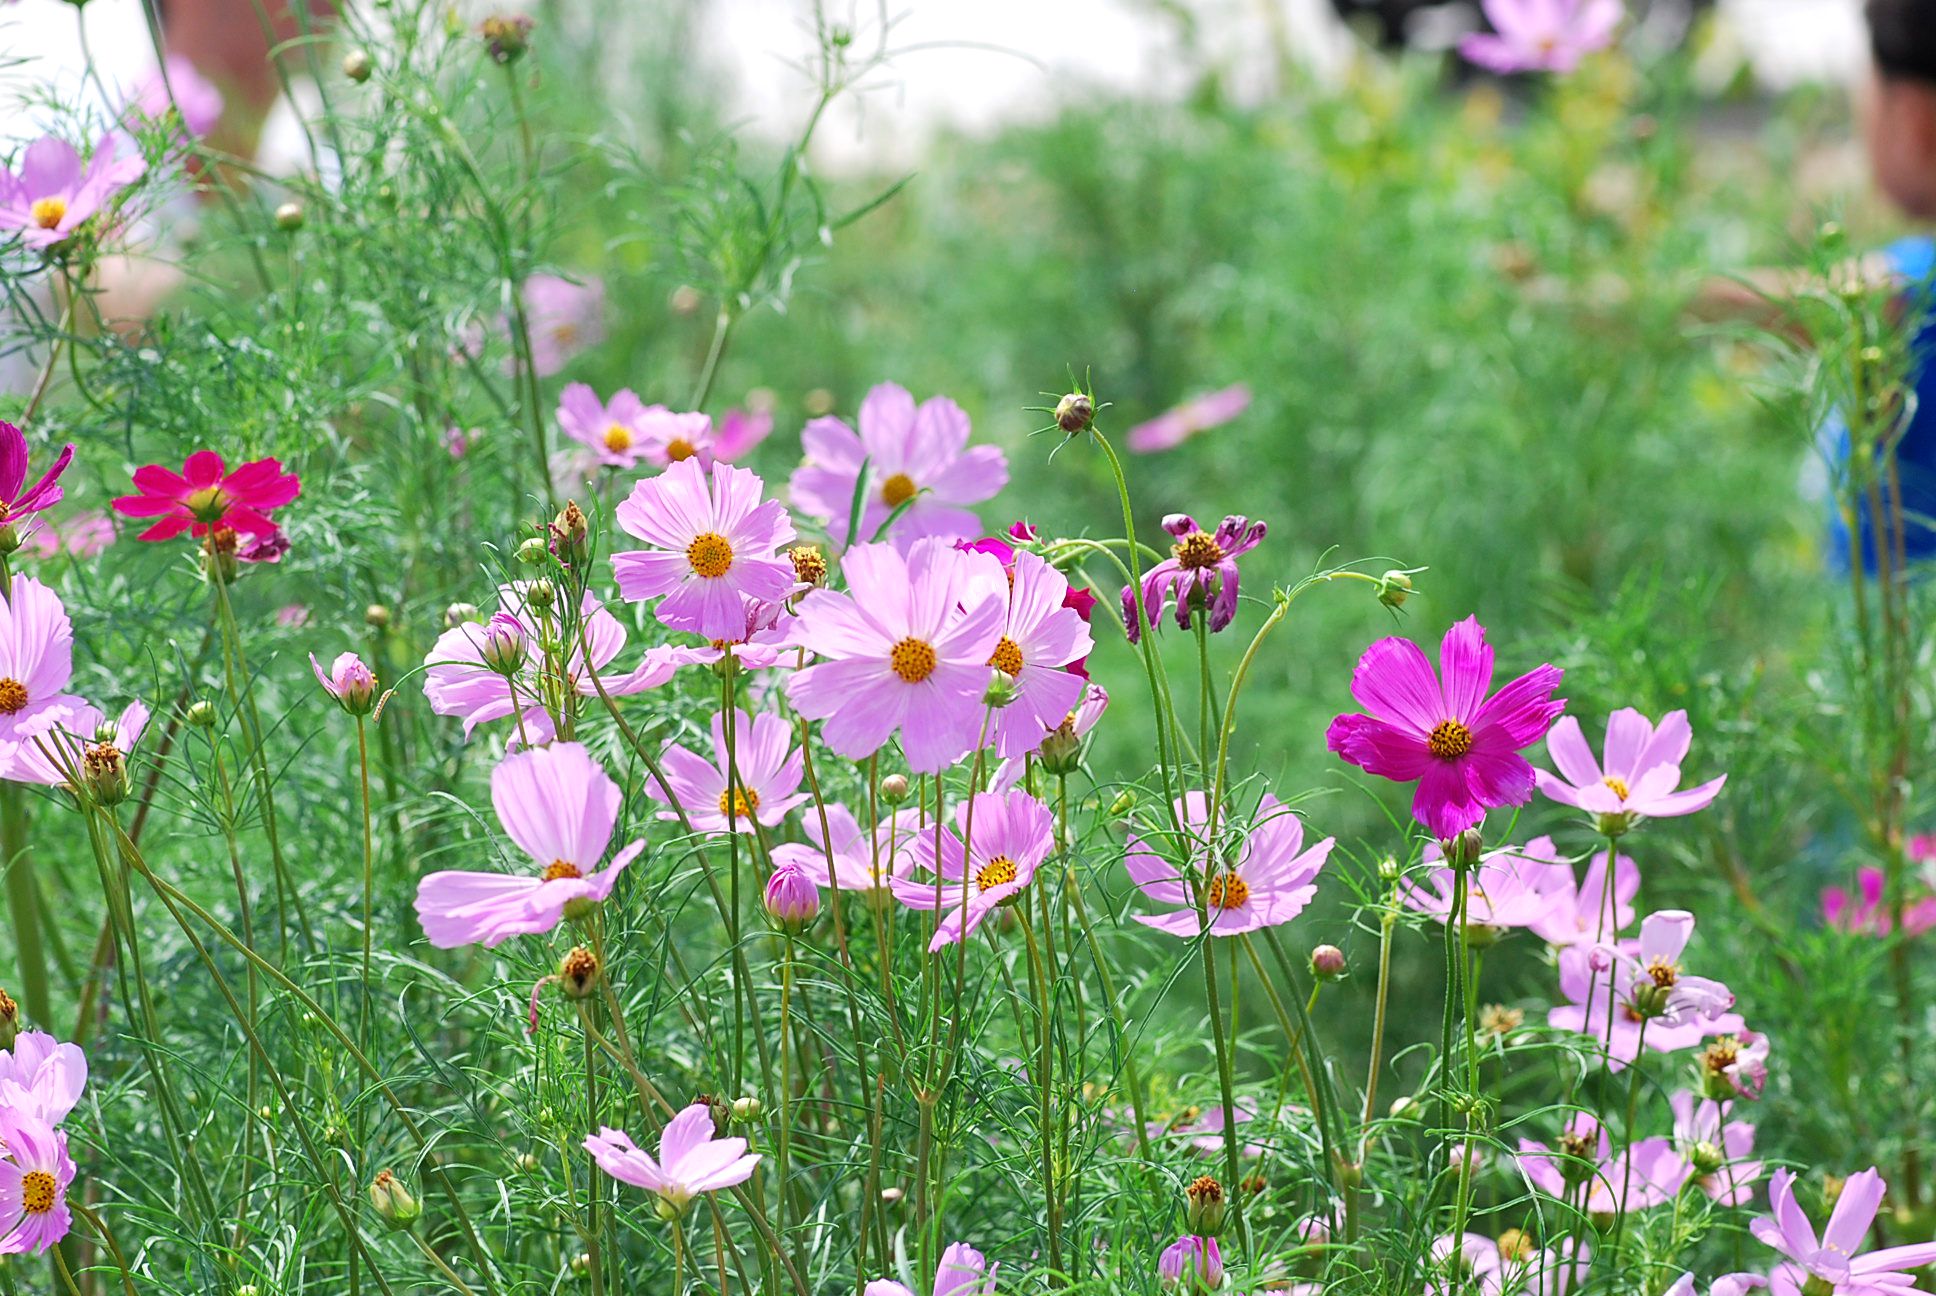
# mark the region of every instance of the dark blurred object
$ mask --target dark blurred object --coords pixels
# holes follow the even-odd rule
[[[1444,50],[1453,47],[1464,33],[1489,29],[1478,0],[1331,0],[1335,11],[1364,39],[1384,49]],[[1646,34],[1651,43],[1677,45],[1685,38],[1699,12],[1712,7],[1716,0],[1625,0],[1632,26]]]

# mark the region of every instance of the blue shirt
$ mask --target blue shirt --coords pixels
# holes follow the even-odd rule
[[[1909,562],[1936,559],[1936,366],[1928,362],[1936,351],[1936,313],[1929,310],[1932,273],[1936,271],[1936,240],[1926,236],[1903,239],[1884,251],[1893,272],[1909,285],[1913,312],[1919,320],[1912,343],[1912,373],[1917,394],[1916,411],[1896,450],[1901,488],[1905,551]],[[1838,477],[1845,471],[1850,449],[1848,428],[1838,412],[1823,430],[1823,446]],[[1829,559],[1836,571],[1847,571],[1850,559],[1850,538],[1832,492],[1830,498]],[[1866,499],[1860,505],[1858,514],[1864,569],[1873,572],[1876,567],[1871,514]],[[1884,482],[1885,513],[1889,493]]]

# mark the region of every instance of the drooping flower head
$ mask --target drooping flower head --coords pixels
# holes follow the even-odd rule
[[[1560,718],[1547,736],[1547,751],[1559,769],[1559,775],[1536,770],[1538,789],[1551,800],[1589,812],[1604,835],[1619,835],[1643,819],[1693,814],[1713,802],[1727,779],[1724,775],[1686,791],[1679,790],[1682,763],[1691,743],[1691,729],[1684,710],[1666,714],[1657,727],[1634,708],[1621,708],[1608,717],[1604,766],[1595,760],[1574,716]]]
[[[1174,936],[1193,937],[1201,931],[1193,883],[1202,886],[1211,935],[1230,936],[1288,922],[1302,912],[1316,893],[1316,880],[1334,843],[1328,837],[1305,849],[1300,817],[1267,792],[1249,822],[1230,823],[1228,812],[1218,816],[1217,841],[1210,840],[1209,799],[1202,791],[1189,791],[1174,803],[1182,840],[1171,844],[1170,852],[1188,860],[1182,872],[1141,834],[1128,835],[1124,863],[1131,879],[1149,900],[1173,907],[1171,912],[1158,915],[1132,914],[1139,923]]]
[[[979,590],[973,597],[990,599],[1007,608],[1002,633],[987,663],[1006,678],[1006,699],[991,719],[991,744],[1003,758],[1019,758],[1039,746],[1045,735],[1066,721],[1083,697],[1086,680],[1071,668],[1086,657],[1094,645],[1082,616],[1068,605],[1069,581],[1036,553],[1014,552],[1007,567],[987,552],[971,554],[970,561]]]
[[[71,1227],[71,1215],[65,1198],[77,1170],[68,1152],[67,1136],[27,1109],[0,1104],[0,1185],[0,1254],[40,1254],[64,1239]]]
[[[1024,791],[1016,790],[1003,794],[979,793],[956,808],[956,828],[973,839],[964,851],[963,837],[942,828],[917,835],[913,845],[920,863],[934,878],[893,878],[889,881],[897,900],[913,909],[946,910],[928,947],[932,953],[969,935],[999,906],[1015,899],[1033,880],[1037,869],[1053,847],[1053,818],[1047,807]]]
[[[64,495],[59,479],[73,459],[74,447],[70,442],[64,446],[53,462],[37,480],[28,486],[29,453],[26,438],[19,427],[0,419],[0,526],[11,526],[60,502]]]
[[[0,168],[0,234],[17,233],[27,248],[48,249],[68,239],[119,192],[140,177],[147,167],[139,154],[118,158],[119,137],[104,135],[85,164],[71,144],[48,135],[27,146],[18,174]]]
[[[981,530],[979,520],[968,506],[989,500],[1007,484],[1008,470],[1004,453],[991,446],[967,447],[972,425],[965,411],[947,397],[935,396],[918,405],[904,388],[887,382],[871,389],[861,405],[858,434],[838,417],[811,420],[801,434],[807,461],[791,477],[790,491],[794,506],[823,523],[836,546],[871,540],[896,509],[907,506],[894,525],[891,538],[901,546],[925,537],[967,538]],[[847,535],[857,491],[865,491],[858,536]]]
[[[919,859],[911,844],[920,827],[920,812],[910,807],[883,817],[871,836],[846,805],[828,802],[824,808],[826,827],[823,835],[820,810],[810,806],[801,817],[811,844],[792,842],[773,847],[773,862],[797,865],[816,886],[874,894],[888,890],[890,878],[907,876]]]
[[[639,482],[614,512],[621,528],[653,548],[616,554],[612,560],[621,596],[629,602],[658,597],[656,615],[665,625],[713,639],[738,640],[747,634],[746,599],[774,603],[790,593],[795,583],[792,564],[775,552],[794,538],[794,528],[781,503],[761,499],[762,480],[749,470],[721,464],[710,476],[696,459],[674,462],[662,475]]]
[[[677,743],[668,744],[659,759],[667,783],[651,777],[645,788],[650,796],[677,808],[658,812],[661,820],[678,821],[681,810],[695,830],[708,833],[735,832],[752,834],[779,825],[790,811],[808,798],[800,791],[804,755],[790,744],[791,726],[784,718],[766,711],[754,716],[735,708],[731,747],[725,726],[726,712],[716,712],[711,721],[712,753],[710,758]],[[728,780],[730,770],[736,770],[737,781]]]
[[[534,274],[525,281],[523,289],[533,368],[538,377],[551,377],[560,371],[571,358],[603,339],[605,294],[602,281],[592,277],[581,284],[550,274]]]
[[[376,676],[355,652],[347,651],[338,655],[327,672],[312,652],[310,658],[313,672],[324,690],[349,714],[355,716],[367,715],[375,705],[377,694]]]
[[[1205,612],[1211,631],[1222,631],[1235,617],[1239,592],[1239,570],[1236,559],[1254,548],[1267,535],[1267,524],[1237,515],[1227,516],[1213,533],[1203,530],[1190,514],[1170,514],[1163,519],[1163,528],[1175,538],[1170,556],[1144,573],[1141,585],[1142,616],[1154,629],[1167,599],[1174,602],[1176,623],[1188,630],[1193,613]],[[1127,586],[1120,595],[1123,618],[1130,642],[1138,642],[1141,633],[1136,598]]]
[[[1831,1293],[1835,1296],[1904,1296],[1916,1288],[1912,1271],[1936,1262],[1936,1242],[1924,1242],[1866,1252],[1863,1247],[1885,1195],[1886,1183],[1873,1166],[1848,1177],[1820,1238],[1793,1196],[1794,1173],[1784,1168],[1775,1171],[1769,1188],[1773,1216],[1754,1219],[1749,1227],[1754,1237],[1786,1257],[1769,1275],[1772,1296]]]
[[[1541,71],[1564,73],[1574,70],[1584,55],[1608,46],[1624,12],[1621,0],[1481,0],[1482,8],[1494,31],[1469,34],[1460,44],[1460,52],[1467,60],[1498,73]]]
[[[747,1153],[745,1138],[715,1138],[710,1105],[697,1101],[676,1114],[662,1130],[658,1159],[640,1149],[625,1132],[606,1126],[583,1142],[601,1169],[614,1178],[654,1193],[676,1215],[683,1214],[695,1196],[743,1184],[752,1176],[761,1156]]]
[[[942,538],[917,541],[905,555],[887,544],[854,546],[841,560],[848,591],[812,590],[800,602],[793,640],[824,659],[791,677],[788,696],[801,715],[824,723],[821,734],[834,751],[853,760],[874,754],[898,729],[910,769],[916,773],[937,773],[974,747],[989,709],[984,701],[1006,609],[975,577],[972,558]]]
[[[78,1103],[87,1082],[88,1068],[84,1052],[77,1044],[61,1042],[41,1031],[24,1031],[19,1034],[10,1049],[0,1049],[0,1105],[22,1110],[51,1126],[60,1124]]]
[[[1475,617],[1469,617],[1448,629],[1440,647],[1442,682],[1416,644],[1399,637],[1382,638],[1365,651],[1353,675],[1352,694],[1369,713],[1338,715],[1326,733],[1329,750],[1369,773],[1399,782],[1416,782],[1413,816],[1442,841],[1480,823],[1488,809],[1526,804],[1535,784],[1534,770],[1519,752],[1544,736],[1566,703],[1551,696],[1563,674],[1550,664],[1535,668],[1488,697],[1493,675],[1493,651]]]
[[[72,628],[63,604],[53,590],[32,577],[16,574],[12,579],[11,595],[0,608],[0,739],[14,738],[16,729],[37,711],[53,703],[80,705],[82,700],[63,694],[72,677]]]
[[[229,472],[220,453],[201,449],[188,457],[180,474],[157,464],[146,465],[132,474],[138,494],[114,498],[113,508],[124,515],[159,519],[136,538],[145,541],[169,540],[185,531],[200,539],[216,528],[257,537],[277,536],[279,527],[266,515],[296,499],[301,490],[297,475],[284,472],[280,462],[272,458],[248,462]]]
[[[1674,1141],[1679,1154],[1691,1165],[1697,1184],[1706,1195],[1722,1206],[1743,1205],[1753,1197],[1753,1186],[1764,1170],[1761,1162],[1753,1159],[1755,1128],[1753,1124],[1729,1119],[1732,1103],[1701,1097],[1684,1090],[1675,1092],[1669,1100],[1674,1114]]]
[[[1236,384],[1191,399],[1129,430],[1125,437],[1126,448],[1135,453],[1148,453],[1174,448],[1196,435],[1227,423],[1241,415],[1251,405],[1252,395],[1247,385]]]
[[[537,868],[525,875],[465,871],[441,871],[422,878],[415,905],[429,942],[442,949],[477,943],[492,947],[514,935],[549,932],[572,910],[606,899],[622,871],[645,847],[642,839],[629,843],[600,871],[622,800],[620,788],[579,743],[560,743],[511,754],[496,767],[491,778],[493,803],[504,831]]]

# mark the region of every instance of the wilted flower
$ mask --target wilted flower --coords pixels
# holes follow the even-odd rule
[[[1247,385],[1238,384],[1193,398],[1129,430],[1125,437],[1126,448],[1136,453],[1148,453],[1174,448],[1199,433],[1226,424],[1241,414],[1251,405],[1252,397]]]
[[[1770,1046],[1765,1036],[1743,1028],[1735,1017],[1725,1032],[1712,1032],[1717,1036],[1697,1054],[1697,1067],[1704,1095],[1719,1101],[1740,1097],[1751,1101],[1759,1099],[1766,1082],[1766,1061]]]
[[[63,242],[106,205],[113,196],[142,175],[147,167],[140,155],[117,157],[121,137],[111,133],[102,137],[85,165],[71,144],[50,135],[30,144],[23,155],[18,174],[0,168],[0,232],[16,232],[28,248],[46,249]]]
[[[639,1148],[626,1133],[607,1126],[583,1142],[601,1169],[614,1178],[655,1193],[673,1218],[683,1214],[695,1195],[735,1186],[750,1178],[761,1157],[746,1154],[746,1139],[714,1137],[714,1119],[709,1104],[697,1101],[674,1116],[663,1129],[657,1160]]]
[[[734,709],[733,745],[728,744],[724,712],[716,712],[711,720],[712,754],[711,760],[678,743],[668,744],[659,758],[666,782],[648,778],[647,794],[677,808],[659,812],[660,820],[677,821],[682,811],[696,831],[756,833],[760,827],[772,828],[781,823],[789,812],[808,798],[800,791],[804,756],[790,744],[791,726],[782,716],[764,712],[752,717],[745,710]]]
[[[159,518],[136,538],[145,541],[166,540],[186,531],[199,538],[209,535],[214,527],[262,538],[277,535],[278,527],[266,514],[293,501],[301,492],[297,476],[284,472],[279,461],[272,458],[248,462],[229,472],[220,454],[204,449],[189,456],[180,475],[156,463],[135,470],[132,480],[139,494],[114,498],[113,509],[127,516]]]
[[[1459,46],[1460,52],[1466,59],[1498,73],[1535,71],[1572,72],[1584,55],[1607,46],[1624,13],[1620,0],[1481,0],[1482,7],[1495,32],[1468,34]]]
[[[1575,717],[1559,718],[1547,736],[1547,750],[1561,773],[1534,772],[1539,790],[1550,799],[1591,813],[1602,834],[1619,835],[1642,819],[1686,815],[1709,806],[1726,782],[1726,775],[1680,792],[1681,764],[1691,744],[1691,729],[1684,710],[1669,711],[1656,726],[1634,708],[1621,708],[1608,717],[1604,768],[1596,761]]]
[[[1211,631],[1222,631],[1235,617],[1239,592],[1239,569],[1235,560],[1255,547],[1267,534],[1267,524],[1237,515],[1227,516],[1213,533],[1204,531],[1190,514],[1170,514],[1163,519],[1163,528],[1175,538],[1171,557],[1158,563],[1143,575],[1141,586],[1142,616],[1154,629],[1167,599],[1174,601],[1177,625],[1189,630],[1193,613],[1205,613]],[[1121,593],[1122,617],[1131,643],[1138,642],[1141,632],[1135,595],[1127,586]]]
[[[1162,915],[1131,915],[1140,923],[1175,936],[1194,937],[1201,929],[1193,883],[1201,883],[1212,936],[1231,936],[1288,922],[1302,912],[1316,893],[1316,880],[1334,844],[1328,837],[1305,849],[1300,817],[1267,792],[1248,823],[1229,824],[1227,816],[1220,816],[1218,833],[1236,837],[1242,843],[1230,851],[1225,840],[1208,841],[1210,810],[1208,797],[1200,791],[1189,791],[1174,804],[1182,838],[1171,847],[1188,858],[1182,872],[1139,834],[1127,838],[1124,863],[1132,881],[1151,900],[1174,908]]]
[[[479,33],[485,43],[487,52],[494,61],[500,64],[514,63],[526,52],[534,22],[530,17],[520,14],[487,16],[479,25]]]
[[[662,475],[639,482],[615,511],[619,527],[653,547],[614,555],[613,564],[620,593],[628,602],[658,597],[657,616],[665,625],[713,639],[738,639],[746,633],[745,599],[774,603],[790,594],[795,583],[792,563],[775,553],[796,535],[782,504],[761,498],[762,480],[751,471],[721,464],[710,476],[697,461],[689,459],[673,463]]]
[[[402,1182],[388,1169],[378,1172],[369,1186],[368,1195],[374,1210],[389,1228],[396,1231],[409,1230],[421,1215],[421,1205]]]
[[[1793,1196],[1794,1173],[1784,1168],[1775,1171],[1769,1191],[1773,1217],[1759,1217],[1750,1223],[1752,1235],[1787,1258],[1770,1273],[1771,1289],[1780,1296],[1831,1294],[1835,1296],[1901,1296],[1917,1287],[1911,1272],[1936,1262],[1936,1242],[1923,1242],[1864,1253],[1864,1243],[1882,1203],[1887,1184],[1873,1166],[1847,1178],[1820,1239]]]
[[[1053,847],[1053,817],[1046,805],[1017,789],[1004,794],[978,793],[957,808],[956,823],[963,833],[973,833],[965,851],[960,837],[944,828],[916,835],[912,847],[921,866],[936,875],[934,880],[894,877],[889,884],[900,903],[919,910],[948,909],[929,944],[930,953],[971,935],[995,908],[1014,899],[1033,881],[1036,871]]]
[[[367,715],[374,707],[377,695],[377,681],[372,671],[354,651],[347,651],[338,655],[326,673],[313,652],[309,655],[314,674],[327,693],[336,700],[345,712],[353,716]]]

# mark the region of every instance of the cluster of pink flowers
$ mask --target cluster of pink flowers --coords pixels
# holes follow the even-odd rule
[[[59,1127],[80,1100],[87,1082],[87,1061],[81,1048],[38,1031],[20,1032],[10,1049],[0,1049],[0,1255],[41,1253],[63,1240],[73,1225],[66,1197],[77,1170],[68,1150],[68,1137]]]

